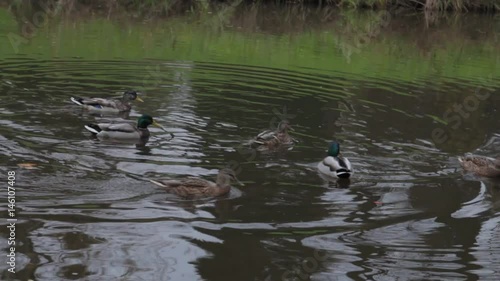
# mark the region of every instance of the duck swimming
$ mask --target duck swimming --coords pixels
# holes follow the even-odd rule
[[[293,143],[293,138],[288,134],[288,130],[293,130],[290,125],[288,121],[284,120],[279,123],[276,130],[267,130],[258,134],[255,138],[251,143],[252,147],[257,148],[261,147],[270,148],[275,148],[281,145],[288,145]]]
[[[135,100],[143,102],[136,91],[124,91],[122,99],[116,99],[94,98],[77,98],[71,97],[70,100],[74,103],[82,107],[87,110],[97,112],[122,112],[131,110],[132,106],[131,106],[130,102]]]
[[[236,177],[234,171],[228,168],[224,168],[219,171],[215,183],[204,179],[194,177],[190,177],[182,179],[160,179],[150,180],[150,182],[162,187],[166,188],[168,192],[175,194],[182,197],[215,197],[227,194],[231,190],[230,182],[234,181],[241,185],[243,185]]]
[[[463,157],[458,157],[460,164],[465,171],[474,173],[479,176],[488,177],[500,177],[500,157],[494,158],[482,156],[477,156],[470,154],[468,154]]]
[[[350,161],[346,157],[341,156],[340,151],[340,144],[336,141],[332,141],[329,146],[328,153],[326,157],[322,161],[318,163],[318,168],[321,173],[334,178],[349,178],[352,173],[352,169]]]
[[[112,140],[140,141],[149,138],[150,134],[147,126],[152,125],[162,128],[164,131],[165,129],[160,125],[149,115],[144,114],[139,117],[136,124],[123,122],[121,123],[108,123],[88,124],[84,126],[87,130],[100,139]],[[174,135],[170,132],[170,134],[173,139]]]

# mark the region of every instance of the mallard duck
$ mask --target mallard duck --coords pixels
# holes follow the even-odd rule
[[[74,103],[90,111],[107,112],[122,112],[131,110],[131,106],[130,102],[135,100],[143,102],[136,91],[124,91],[122,99],[116,99],[94,98],[77,98],[71,97],[70,100]]]
[[[204,179],[192,177],[181,179],[163,179],[149,180],[153,183],[159,186],[166,188],[168,192],[176,194],[182,197],[214,197],[223,195],[229,193],[231,186],[230,187],[231,180],[235,180],[238,184],[243,185],[236,177],[234,171],[228,168],[224,168],[219,171],[215,183]]]
[[[336,141],[332,141],[329,146],[328,153],[327,157],[326,157],[318,164],[318,168],[320,172],[331,177],[338,178],[349,178],[352,173],[352,169],[350,161],[346,157],[341,156],[340,151],[340,144]]]
[[[165,130],[164,128],[155,121],[154,121],[152,117],[148,115],[143,115],[138,118],[136,126],[132,123],[109,123],[89,124],[84,126],[85,128],[97,137],[101,139],[110,140],[125,140],[129,141],[134,140],[143,140],[149,138],[150,134],[148,127],[149,125],[153,125],[161,128]],[[170,132],[170,134],[173,139],[174,135]]]
[[[293,138],[288,134],[288,130],[293,131],[288,121],[284,120],[279,123],[276,130],[267,130],[258,134],[255,138],[251,143],[253,147],[262,147],[273,148],[282,145],[287,145],[293,143]]]
[[[472,172],[479,176],[488,177],[500,177],[500,157],[496,158],[496,159],[488,157],[481,156],[477,156],[470,154],[468,154],[463,157],[458,157],[459,162],[465,171]]]

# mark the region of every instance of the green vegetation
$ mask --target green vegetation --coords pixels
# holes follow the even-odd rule
[[[468,11],[472,10],[479,11],[500,11],[500,3],[496,0],[331,0],[326,2],[334,3],[341,6],[356,8],[388,9],[395,7],[400,7],[411,8],[430,11],[445,11],[449,10],[458,11]]]
[[[112,21],[104,17],[91,17],[75,22],[73,17],[60,19],[48,17],[48,23],[35,29],[26,37],[22,32],[26,23],[5,10],[0,10],[0,23],[4,31],[12,31],[6,36],[16,43],[20,53],[31,54],[40,58],[58,57],[63,58],[79,57],[88,60],[119,59],[129,61],[148,59],[210,62],[289,69],[301,66],[301,73],[310,69],[326,73],[348,73],[354,79],[378,78],[415,82],[434,76],[478,81],[496,74],[500,62],[499,49],[498,19],[492,16],[469,15],[464,18],[443,18],[430,22],[418,15],[391,16],[383,12],[376,11],[335,13],[334,9],[310,9],[295,7],[271,11],[267,6],[254,5],[244,10],[236,10],[229,5],[215,13],[196,13],[164,20],[146,22],[122,15]],[[0,48],[1,59],[16,54],[12,44],[3,44]]]
[[[332,6],[337,8],[387,10],[399,8],[428,11],[457,11],[464,12],[468,11],[489,12],[496,12],[500,10],[500,1],[496,0],[293,0],[179,0],[108,0],[104,1],[96,0],[44,0],[40,1],[30,0],[16,0],[12,1],[0,1],[4,5],[15,6],[17,7],[38,5],[56,7],[60,11],[68,12],[85,10],[100,11],[104,13],[111,13],[115,11],[126,11],[133,12],[148,16],[169,16],[182,14],[187,11],[200,10],[208,10],[223,4],[229,4],[234,6],[247,3],[287,5]]]

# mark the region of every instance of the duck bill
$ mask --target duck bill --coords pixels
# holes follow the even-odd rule
[[[152,125],[156,126],[157,127],[162,129],[163,130],[168,133],[168,131],[161,125],[155,121],[153,121]]]
[[[153,121],[152,125],[153,125],[160,128],[164,131],[170,134],[172,140],[174,138],[174,134],[170,132],[168,132],[165,128],[155,121]]]
[[[144,102],[143,98],[142,100],[138,95],[136,98],[137,101]]]
[[[240,181],[236,178],[234,178],[235,182],[239,184],[241,186],[245,186],[245,184]]]

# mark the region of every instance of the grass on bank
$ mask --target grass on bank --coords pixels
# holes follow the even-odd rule
[[[393,8],[402,7],[411,8],[420,10],[441,11],[471,11],[494,12],[500,10],[500,1],[496,0],[325,0],[330,3],[341,6],[353,8],[389,9]]]
[[[209,10],[211,6],[216,6],[222,3],[230,3],[234,5],[258,3],[267,4],[298,5],[336,6],[340,8],[353,9],[364,9],[387,10],[398,8],[403,8],[430,11],[452,11],[465,12],[469,11],[484,12],[496,12],[500,11],[500,0],[39,0],[16,0],[12,1],[0,0],[0,4],[19,7],[27,7],[35,5],[51,6],[68,12],[74,9],[79,9],[106,10],[110,13],[114,10],[119,10],[136,11],[142,14],[169,15],[181,14],[187,11],[200,10]]]

